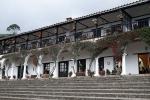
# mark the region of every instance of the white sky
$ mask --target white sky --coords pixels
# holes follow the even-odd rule
[[[39,28],[45,26],[53,24],[57,22],[63,21],[68,17],[72,17],[74,18],[78,17],[92,13],[109,9],[115,7],[128,3],[133,2],[138,0],[0,0],[0,33],[6,33],[6,28],[11,24],[18,24],[21,28],[21,30],[22,32],[31,30]]]

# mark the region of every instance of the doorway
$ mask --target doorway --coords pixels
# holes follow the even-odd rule
[[[59,67],[58,71],[59,73],[59,77],[68,77],[68,66],[69,62],[67,61],[61,61],[63,62],[59,62]]]
[[[98,59],[99,67],[99,74],[101,75],[105,75],[104,66],[104,57],[102,57]]]
[[[18,66],[18,79],[21,79],[23,76],[23,70],[24,70],[23,66]]]
[[[4,80],[5,76],[5,65],[2,70],[2,77]]]
[[[139,74],[150,74],[150,54],[148,53],[141,53],[143,54],[138,54],[138,58],[139,70]]]
[[[86,66],[86,59],[79,59],[81,60],[77,60],[77,76],[85,76]]]

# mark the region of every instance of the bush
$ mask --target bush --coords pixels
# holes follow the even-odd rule
[[[94,71],[88,70],[88,76],[93,77],[94,75]]]
[[[106,69],[106,74],[108,75],[112,74],[111,73],[109,69]]]
[[[68,73],[69,77],[73,76],[72,75],[72,71],[71,71]]]

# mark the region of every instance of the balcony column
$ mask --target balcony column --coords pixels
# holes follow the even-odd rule
[[[98,76],[96,77],[100,76],[99,73],[99,65],[98,58],[99,60],[98,56],[96,59],[95,57],[95,72],[94,76]]]
[[[42,37],[43,35],[41,30],[40,35],[40,49],[42,46]]]
[[[15,36],[14,45],[14,53],[16,50],[16,38]]]
[[[76,43],[76,37],[77,33],[76,35],[77,31],[77,22],[75,20],[73,28],[74,32],[74,40]]]
[[[6,48],[5,39],[3,42],[3,55],[6,51]]]
[[[28,34],[26,42],[26,49],[28,49],[28,45],[29,39],[29,34]]]
[[[132,30],[132,23],[131,25],[132,16],[128,14],[125,10],[121,9],[121,11],[119,12],[121,12],[120,16],[119,16],[122,22],[122,26],[123,32],[126,32]]]
[[[56,44],[58,44],[58,33],[59,27],[57,26],[56,30],[55,34],[56,32]]]

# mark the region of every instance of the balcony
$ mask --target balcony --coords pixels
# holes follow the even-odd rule
[[[21,50],[27,50],[39,48],[45,47],[53,45],[60,43],[64,43],[64,42],[68,43],[76,41],[81,41],[91,39],[97,38],[101,38],[107,36],[115,34],[119,34],[123,32],[123,25],[121,24],[117,24],[115,25],[111,25],[108,27],[103,27],[99,28],[98,26],[97,30],[93,28],[93,29],[88,30],[90,31],[85,31],[81,30],[81,31],[75,33],[71,33],[68,35],[65,33],[61,34],[57,36],[51,36],[47,37],[37,40],[31,41],[27,43],[26,42],[24,43],[18,44],[15,46],[14,44],[12,45],[5,46],[4,50],[0,53],[9,53],[14,52],[14,49],[16,53],[17,52]],[[142,20],[138,20],[133,22],[132,24],[126,26],[133,26],[130,29],[130,30],[137,29],[145,27],[149,27],[149,21],[148,19],[144,19]],[[1,46],[1,48],[2,50],[4,46]]]

